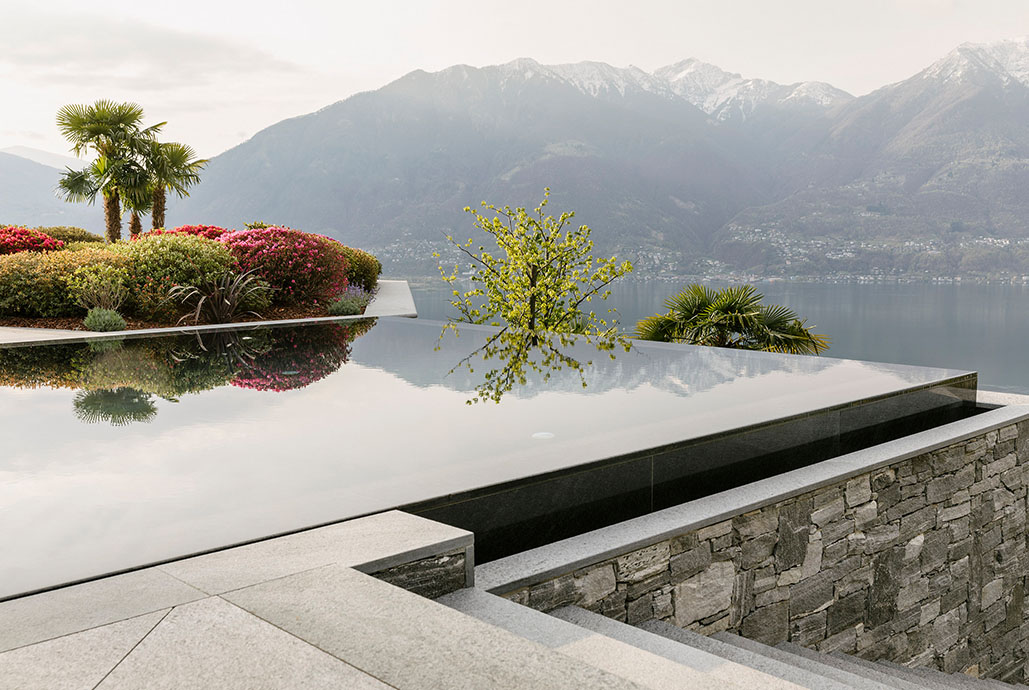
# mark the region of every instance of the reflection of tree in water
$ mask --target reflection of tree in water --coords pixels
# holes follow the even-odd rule
[[[567,370],[576,372],[581,388],[587,388],[585,368],[594,365],[592,360],[584,360],[571,354],[572,347],[586,343],[613,359],[616,347],[621,345],[627,353],[630,348],[629,342],[612,331],[589,335],[552,332],[505,327],[488,338],[485,344],[471,353],[451,369],[448,376],[465,366],[470,374],[475,372],[474,361],[479,359],[487,366],[496,365],[486,371],[475,388],[475,396],[465,403],[470,404],[491,400],[496,403],[516,386],[526,386],[528,372],[538,373],[540,382],[547,382],[555,372]]]
[[[101,389],[77,392],[74,399],[74,408],[76,417],[83,422],[92,423],[108,422],[114,426],[124,426],[134,422],[148,423],[157,415],[157,408],[153,401],[151,394],[129,387],[121,387],[114,389]]]

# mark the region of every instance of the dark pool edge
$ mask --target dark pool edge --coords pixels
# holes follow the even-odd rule
[[[982,414],[841,456],[609,526],[477,566],[475,576],[478,588],[497,593],[504,593],[564,574],[672,537],[685,531],[696,530],[764,506],[782,501],[988,432],[1015,423],[1029,420],[1029,404],[995,408]]]

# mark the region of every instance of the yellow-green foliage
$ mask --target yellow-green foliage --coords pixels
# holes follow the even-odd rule
[[[362,250],[343,246],[347,262],[347,277],[349,285],[355,285],[371,292],[376,286],[381,270],[381,263],[371,254]]]
[[[79,267],[74,270],[68,281],[69,289],[77,304],[87,309],[99,308],[117,311],[128,297],[128,287],[131,273],[127,266],[119,266],[103,263]]]
[[[82,228],[71,226],[52,226],[48,227],[38,227],[37,230],[44,233],[53,238],[69,243],[102,243],[106,241],[102,236],[94,234]]]
[[[603,302],[609,295],[608,285],[633,269],[631,263],[593,257],[590,227],[567,228],[575,213],[566,212],[555,218],[545,213],[550,191],[546,187],[543,200],[532,213],[523,208],[499,207],[482,201],[482,206],[492,214],[482,214],[468,207],[463,210],[473,215],[475,226],[489,237],[488,243],[497,247],[496,253],[471,239],[463,244],[447,237],[470,261],[473,289],[463,293],[455,289],[451,303],[460,313],[462,321],[481,324],[505,325],[518,330],[592,334],[607,332],[607,322],[590,309],[594,300]],[[452,286],[458,281],[460,267],[455,265],[452,272],[440,267],[443,279]]]
[[[132,278],[137,282],[152,280],[168,280],[173,285],[196,285],[219,279],[233,264],[233,257],[229,250],[219,242],[198,236],[164,234],[142,236],[137,240],[111,245],[110,251],[128,258],[131,262]]]
[[[129,262],[126,257],[99,248],[70,252],[24,252],[0,256],[0,315],[12,315],[50,317],[84,314],[84,309],[76,303],[76,298],[69,286],[69,282],[76,270],[84,267],[105,264],[126,269]]]
[[[110,245],[110,252],[125,257],[130,261],[129,289],[130,293],[130,308],[146,318],[166,318],[177,308],[169,299],[168,292],[176,285],[201,285],[218,280],[233,266],[234,260],[230,251],[220,242],[197,236],[168,234],[145,235],[136,240]]]

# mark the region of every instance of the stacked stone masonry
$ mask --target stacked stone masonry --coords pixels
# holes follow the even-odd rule
[[[467,555],[465,551],[459,550],[410,562],[372,573],[371,575],[390,584],[431,599],[437,598],[468,586],[466,579],[466,563]]]
[[[771,645],[786,640],[825,652],[840,650],[871,660],[886,660],[1009,681],[1026,679],[1029,626],[1024,603],[1027,569],[1026,497],[1029,474],[1029,422],[1021,422],[711,525],[507,594],[508,598],[544,611],[573,603],[634,625],[655,618],[706,634],[728,630]]]

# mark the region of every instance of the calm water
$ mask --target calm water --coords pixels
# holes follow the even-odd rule
[[[960,372],[881,364],[647,343],[612,357],[579,339],[545,344],[523,360],[524,343],[499,341],[491,329],[466,327],[441,339],[439,321],[387,318],[322,324],[0,348],[0,598],[346,518],[455,495],[644,450],[703,439],[747,425],[767,425],[780,438],[779,420],[792,416],[835,415],[835,434],[861,423],[863,407],[850,411],[851,402],[887,395],[889,408],[921,411],[955,402],[949,393],[902,395],[908,389],[952,381]],[[654,509],[650,482],[711,469],[696,456],[671,458],[661,466],[647,454],[604,474],[606,495],[624,493],[630,477],[637,492],[625,506],[631,517]],[[581,472],[570,472],[573,489],[562,483],[543,506],[565,508],[579,492],[586,512],[609,515],[590,506],[601,494],[583,490]],[[499,529],[530,514],[527,508],[500,510],[490,505],[480,513],[468,512],[460,520],[490,519]],[[466,404],[490,381],[502,381],[515,361],[524,365],[511,386],[487,387],[501,403]],[[558,350],[582,365],[547,369],[544,354]],[[562,529],[573,523],[544,517],[539,518]],[[710,456],[724,463],[725,452]]]
[[[979,371],[981,388],[1029,394],[1029,288],[1019,286],[902,284],[892,285],[762,283],[757,286],[770,302],[789,305],[820,332],[833,338],[829,355],[835,357],[972,370]],[[618,310],[621,322],[630,328],[639,319],[662,310],[663,299],[684,286],[667,281],[639,281],[616,287],[607,303]],[[449,315],[448,292],[439,281],[411,282],[420,317],[440,319]]]

